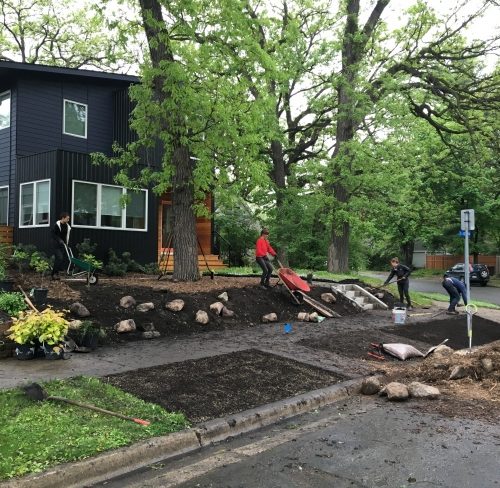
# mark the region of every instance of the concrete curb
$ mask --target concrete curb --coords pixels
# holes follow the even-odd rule
[[[38,488],[80,488],[109,479],[163,460],[198,450],[213,443],[263,427],[284,419],[314,410],[359,393],[364,376],[325,388],[313,391],[242,412],[234,415],[200,424],[191,429],[161,437],[152,438],[129,446],[104,453],[85,460],[56,466],[42,473],[0,483],[0,488],[30,488],[34,486]]]

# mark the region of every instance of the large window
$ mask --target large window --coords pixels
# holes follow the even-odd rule
[[[50,221],[50,180],[44,180],[28,183],[24,183],[20,185],[20,220],[19,227],[38,226],[48,226]]]
[[[11,97],[10,90],[6,92],[0,93],[0,130],[6,128],[10,127],[10,123],[11,101]]]
[[[126,230],[147,230],[147,190],[131,191],[119,186],[73,181],[73,209],[72,222],[74,226],[121,229]],[[124,207],[123,202],[127,203]]]
[[[87,106],[88,105],[64,99],[63,124],[63,133],[65,134],[83,138],[87,138]]]
[[[0,187],[0,225],[8,225],[8,207],[9,187],[7,186],[3,186],[5,187]]]

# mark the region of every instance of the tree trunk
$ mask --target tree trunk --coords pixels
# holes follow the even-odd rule
[[[273,163],[273,171],[272,176],[275,184],[276,196],[276,212],[277,216],[283,215],[283,211],[286,201],[285,195],[286,187],[286,170],[282,144],[280,141],[271,141],[271,155]],[[278,247],[277,251],[279,260],[284,266],[288,266],[288,261],[286,243],[286,238],[281,227],[278,220],[276,240]]]
[[[175,173],[173,179],[172,198],[173,222],[174,264],[173,279],[181,281],[195,281],[200,279],[198,263],[198,244],[196,230],[196,216],[194,212],[194,190],[192,182],[193,178],[193,160],[190,159],[189,152],[185,146],[179,146],[174,151],[172,159],[175,167]]]
[[[412,239],[412,241],[402,244],[401,247],[400,251],[403,262],[403,264],[405,264],[410,267],[412,266],[413,260],[413,255],[415,243]]]

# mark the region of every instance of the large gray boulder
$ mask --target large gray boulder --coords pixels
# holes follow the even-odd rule
[[[418,382],[413,382],[408,385],[408,389],[410,396],[414,398],[418,398],[435,399],[439,397],[440,393],[439,389],[435,387]]]
[[[408,399],[409,395],[408,388],[404,384],[396,382],[391,382],[382,389],[379,394],[382,396],[387,396],[388,400],[393,401],[404,401]]]
[[[136,325],[134,320],[132,319],[127,319],[121,321],[116,324],[115,324],[114,328],[117,333],[123,333],[134,332],[136,329]]]
[[[120,306],[123,308],[127,309],[132,307],[136,305],[136,300],[131,296],[125,296],[120,299]]]
[[[90,316],[90,312],[82,303],[78,302],[74,302],[70,307],[70,312],[74,315],[80,318],[84,318]]]

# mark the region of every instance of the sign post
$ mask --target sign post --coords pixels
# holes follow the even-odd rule
[[[469,232],[475,229],[475,220],[474,209],[461,210],[461,230],[465,232],[464,247],[464,273],[466,289],[467,303],[470,304],[470,272],[469,265],[470,267],[469,258]],[[467,330],[469,341],[469,348],[472,348],[472,311],[468,308],[466,308],[467,318]]]

